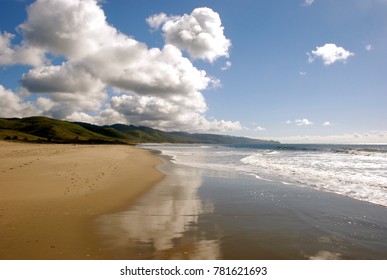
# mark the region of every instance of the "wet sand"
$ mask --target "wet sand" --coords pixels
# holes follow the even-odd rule
[[[155,184],[165,176],[153,168],[161,161],[142,149],[127,146],[111,145],[62,145],[48,144],[42,145],[5,142],[0,142],[0,259],[112,259],[116,257],[101,247],[100,240],[95,234],[95,221],[97,217],[125,209],[138,197],[150,189]]]
[[[126,210],[102,216],[96,220],[96,227],[104,249],[120,259],[280,259],[284,260],[317,259],[387,259],[387,208],[335,194],[297,186],[259,180],[252,176],[206,170],[174,164],[166,160],[164,165],[157,167],[167,174],[166,178],[138,199]]]

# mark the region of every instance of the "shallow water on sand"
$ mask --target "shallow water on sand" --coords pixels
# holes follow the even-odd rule
[[[165,179],[141,197],[125,211],[100,217],[96,222],[96,227],[103,249],[118,259],[387,259],[387,208],[334,194],[297,186],[259,180],[251,176],[184,166],[167,162],[159,169],[168,175]]]
[[[206,169],[225,171],[232,173],[253,175],[258,179],[302,186],[326,192],[330,192],[387,207],[387,145],[336,145],[296,144],[252,145],[230,145],[226,146],[212,145],[164,145],[145,145],[144,148],[160,150],[163,155],[171,156],[172,162],[184,165]]]

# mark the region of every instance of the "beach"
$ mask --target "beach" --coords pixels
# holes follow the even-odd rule
[[[153,168],[161,161],[146,151],[135,147],[119,145],[85,145],[29,144],[9,142],[0,142],[0,259],[110,259],[115,258],[101,248],[99,240],[95,233],[95,219],[102,215],[119,211],[127,208],[135,199],[148,190],[165,176]]]
[[[154,145],[147,148],[161,151],[165,162],[157,168],[168,176],[139,198],[125,210],[99,217],[96,221],[96,228],[103,248],[119,259],[209,259],[294,260],[339,259],[350,260],[359,259],[366,260],[387,259],[387,207],[301,184],[283,183],[283,176],[275,180],[275,170],[270,171],[271,179],[262,179],[255,173],[239,160],[252,152],[261,154],[260,150],[242,150],[221,146],[183,145]],[[309,151],[296,157],[304,160]],[[272,152],[266,151],[269,156],[273,156]]]
[[[328,191],[282,181],[284,177],[275,178],[275,170],[270,171],[271,179],[263,179],[257,175],[258,169],[252,169],[242,161],[252,151],[218,146],[182,145],[157,145],[145,147],[134,147],[119,145],[46,145],[0,142],[0,259],[105,259],[109,260],[122,259],[154,260],[177,259],[183,260],[198,259],[279,259],[283,260],[322,259],[387,259],[387,207]],[[277,157],[281,161],[283,156],[266,150],[263,156]],[[297,158],[305,159],[305,154],[297,154]],[[263,151],[252,150],[255,154]]]

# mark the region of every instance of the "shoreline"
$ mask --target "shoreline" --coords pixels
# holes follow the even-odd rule
[[[387,224],[385,207],[347,197],[337,194],[291,184],[284,184],[279,181],[266,181],[247,174],[190,166],[171,162],[168,156],[160,155],[166,161],[156,168],[168,176],[134,202],[132,206],[122,211],[100,217],[96,222],[99,234],[106,250],[110,251],[120,259],[168,260],[211,259],[231,260],[240,259],[284,260],[325,259],[387,259],[386,232]]]
[[[75,260],[88,259],[111,259],[115,258],[101,248],[100,241],[95,233],[94,222],[99,216],[123,210],[130,206],[133,201],[151,188],[166,176],[156,170],[155,166],[161,163],[160,159],[152,155],[149,151],[131,146],[115,145],[77,145],[55,144],[31,144],[0,142],[0,155],[2,159],[0,163],[0,248],[0,259],[6,260],[19,259],[71,259]]]
[[[169,156],[161,155],[159,150],[148,150],[140,147],[100,145],[22,144],[0,142],[0,182],[0,259],[84,260],[145,259],[163,260],[170,259],[294,259],[387,259],[386,232],[387,225],[386,208],[335,194],[298,186],[260,180],[250,175],[174,164]]]

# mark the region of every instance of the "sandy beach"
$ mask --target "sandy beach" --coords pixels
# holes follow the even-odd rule
[[[123,145],[46,145],[0,142],[0,259],[109,259],[344,259],[387,259],[386,234],[387,224],[385,207],[357,200],[337,194],[274,181],[259,180],[254,176],[227,171],[193,167],[174,163],[167,157],[152,155],[150,151]]]
[[[47,144],[43,145],[6,142],[0,142],[0,259],[110,259],[114,257],[100,248],[99,240],[94,233],[94,222],[97,217],[104,214],[113,213],[128,207],[132,201],[146,191],[163,178],[162,174],[153,168],[161,161],[147,151],[133,147],[117,145],[61,145]]]

